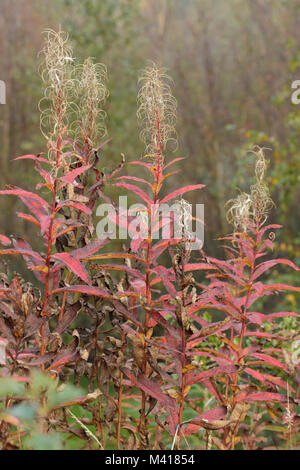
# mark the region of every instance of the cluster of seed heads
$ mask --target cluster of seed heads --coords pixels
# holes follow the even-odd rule
[[[250,187],[250,194],[242,192],[234,199],[230,200],[225,204],[229,206],[227,213],[227,221],[233,225],[235,232],[239,231],[246,232],[250,223],[260,219],[261,223],[265,221],[269,212],[274,204],[269,194],[269,190],[264,180],[265,173],[267,165],[267,162],[265,158],[263,149],[261,148],[253,152],[256,156],[255,169],[255,184]]]
[[[83,64],[76,64],[69,42],[68,34],[61,31],[46,30],[45,45],[41,52],[43,59],[40,70],[41,76],[45,86],[45,92],[39,106],[41,114],[40,119],[42,132],[49,142],[49,160],[53,160],[56,152],[52,142],[57,142],[64,132],[69,136],[73,135],[76,143],[86,144],[90,151],[97,146],[98,142],[106,133],[105,120],[106,115],[101,106],[105,102],[108,92],[105,83],[107,76],[106,67],[102,64],[94,64],[91,58],[86,59]],[[70,163],[64,161],[65,166]],[[68,124],[72,120],[72,125]]]
[[[168,143],[174,143],[176,148],[177,143],[175,127],[176,121],[176,114],[177,104],[176,100],[172,94],[171,86],[172,82],[170,78],[166,73],[165,68],[159,68],[155,64],[146,68],[139,80],[140,88],[138,95],[138,108],[137,115],[142,129],[140,135],[146,146],[146,155],[155,158],[158,154],[162,155],[165,150]]]

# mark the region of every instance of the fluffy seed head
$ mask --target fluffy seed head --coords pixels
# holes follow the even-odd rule
[[[251,188],[251,193],[253,216],[262,216],[267,217],[267,216],[274,204],[269,194],[269,189],[264,180],[265,173],[267,166],[267,162],[264,155],[263,149],[259,148],[255,153],[256,157],[255,172],[256,182]]]
[[[176,100],[172,94],[171,86],[172,82],[170,78],[166,73],[165,68],[159,68],[154,64],[145,69],[139,79],[140,87],[138,95],[138,108],[137,115],[142,129],[140,135],[146,146],[146,155],[155,158],[159,152],[161,157],[166,148],[168,143],[172,143],[177,145],[176,133],[175,129],[177,104]]]
[[[72,77],[74,69],[73,61],[74,63],[73,53],[68,41],[68,35],[61,31],[57,32],[49,29],[45,31],[46,37],[44,47],[40,53],[43,57],[43,61],[41,65],[40,71],[42,79],[45,84],[44,98],[40,102],[39,106],[41,113],[40,121],[42,133],[48,140],[57,138],[68,124],[68,115],[71,110],[71,96],[73,88],[73,81]]]
[[[177,225],[179,230],[181,231],[183,238],[187,239],[191,239],[192,237],[191,231],[192,217],[192,205],[183,198],[181,198],[175,201],[178,206],[178,212],[176,222]]]
[[[106,128],[105,123],[106,113],[101,109],[109,92],[106,87],[105,82],[107,79],[107,73],[105,65],[99,63],[95,64],[90,57],[76,69],[79,74],[79,83],[77,91],[79,99],[79,105],[77,109],[77,127],[78,131],[76,136],[78,140],[83,140],[88,143],[91,148],[96,147],[99,139],[101,139],[106,133]]]
[[[269,194],[269,190],[264,180],[265,173],[267,166],[267,164],[262,147],[252,153],[254,153],[256,157],[255,168],[255,184],[251,186],[249,194],[243,192],[237,196],[237,198],[229,200],[226,204],[229,208],[226,215],[229,223],[233,225],[235,232],[239,230],[246,232],[250,222],[253,222],[259,218],[261,223],[265,221],[270,211],[274,204]]]
[[[239,230],[246,232],[250,217],[251,213],[251,209],[252,203],[250,194],[245,193],[241,193],[234,199],[229,200],[226,204],[230,206],[226,214],[228,223],[232,224],[235,232]]]

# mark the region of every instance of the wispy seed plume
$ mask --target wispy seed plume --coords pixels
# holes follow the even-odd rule
[[[161,157],[169,144],[177,145],[176,130],[175,131],[177,102],[172,93],[171,85],[173,80],[166,74],[166,69],[157,67],[154,63],[152,66],[145,68],[139,80],[140,88],[138,95],[138,108],[137,115],[142,129],[140,135],[146,146],[146,156],[154,158],[159,153]]]
[[[77,132],[76,139],[82,141],[88,145],[90,149],[95,148],[100,140],[106,133],[106,127],[105,123],[106,113],[102,108],[108,95],[108,91],[105,83],[107,79],[107,71],[105,65],[100,63],[95,64],[91,58],[87,58],[83,64],[77,67],[77,73],[79,76],[79,82],[77,92],[79,99],[79,105],[77,109]]]
[[[269,189],[264,179],[267,166],[267,162],[264,153],[263,148],[257,148],[259,149],[252,152],[256,155],[255,170],[255,184],[250,187],[250,194],[243,192],[234,199],[229,200],[226,204],[229,208],[226,215],[229,223],[233,225],[235,233],[240,230],[246,232],[250,223],[254,222],[259,218],[260,223],[265,222],[271,209],[274,205],[269,193]]]

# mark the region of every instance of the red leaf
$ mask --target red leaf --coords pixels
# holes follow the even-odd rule
[[[75,361],[79,355],[78,348],[79,341],[77,337],[75,337],[75,339],[65,350],[61,351],[55,359],[48,368],[48,370],[55,370],[60,371],[64,365]]]
[[[300,287],[295,287],[290,285],[280,284],[267,284],[263,286],[263,291],[273,290],[274,291],[281,291],[290,290],[298,292],[300,292]]]
[[[215,270],[217,269],[216,266],[206,263],[190,263],[185,265],[185,272],[189,271],[202,270]]]
[[[91,214],[91,210],[83,204],[79,202],[68,200],[67,200],[59,203],[56,208],[56,212],[60,210],[61,208],[66,207],[71,207],[73,208],[81,211],[84,212],[89,215]]]
[[[33,251],[30,245],[22,239],[18,238],[17,240],[14,240],[14,246],[18,251],[22,250],[22,253],[20,253],[23,257],[26,263],[27,267],[33,271],[35,276],[40,282],[44,282],[45,278],[45,274],[35,269],[40,266],[45,266],[45,262],[43,258],[37,253]]]
[[[87,257],[92,255],[98,251],[106,244],[110,241],[108,237],[104,239],[96,239],[92,241],[84,247],[71,251],[70,254],[73,258],[79,259],[83,259]]]
[[[253,336],[265,338],[276,339],[280,340],[284,340],[285,338],[282,337],[277,335],[265,332],[247,332],[246,331],[245,336]]]
[[[133,323],[140,328],[141,331],[143,331],[143,326],[135,317],[134,313],[128,311],[126,307],[120,302],[114,299],[113,304],[118,312],[122,314],[127,320],[129,320]]]
[[[38,201],[39,201],[40,204],[45,207],[49,207],[49,204],[43,199],[38,195],[34,193],[24,190],[17,188],[16,189],[6,190],[2,190],[0,191],[0,195],[14,195],[22,197],[26,197],[34,199]]]
[[[204,371],[197,375],[193,375],[187,379],[187,385],[191,385],[206,380],[211,377],[215,377],[216,375],[229,374],[236,373],[238,369],[237,368],[234,364],[230,365],[229,363],[229,365],[218,367]]]
[[[177,292],[174,286],[171,281],[175,281],[175,277],[173,273],[172,274],[163,266],[158,266],[153,269],[154,272],[158,274],[166,289],[169,294],[174,298],[177,296]]]
[[[110,138],[106,140],[98,145],[98,147],[94,150],[97,152],[107,144],[112,141],[112,138]]]
[[[40,227],[40,223],[38,222],[36,218],[29,214],[25,214],[20,212],[17,212],[17,215],[18,217],[28,221],[33,224],[39,227]]]
[[[178,157],[180,158],[176,158],[171,161],[164,166],[164,170],[165,169],[170,166],[176,162],[180,161],[186,158],[182,157]]]
[[[257,279],[259,277],[266,271],[272,267],[277,265],[280,264],[285,264],[291,267],[296,271],[300,271],[300,269],[292,262],[288,260],[284,259],[275,259],[277,260],[272,260],[264,262],[257,266],[257,267],[253,276],[253,280]]]
[[[160,324],[166,329],[166,333],[170,336],[175,340],[176,344],[180,341],[180,337],[179,330],[177,330],[166,320],[164,318],[158,311],[152,310],[151,309],[150,316],[150,317]],[[174,343],[174,347],[176,347],[175,345]]]
[[[176,403],[174,399],[163,393],[158,385],[154,382],[140,374],[136,377],[129,369],[125,368],[121,368],[124,374],[130,379],[134,386],[142,390],[146,393],[154,398],[159,401],[159,403],[169,408],[173,409],[176,407]]]
[[[205,338],[212,335],[227,329],[231,326],[231,317],[227,316],[223,321],[221,321],[213,323],[209,323],[198,332],[193,334],[188,341],[188,346],[187,344],[188,349],[191,349]]]
[[[151,172],[151,168],[154,166],[151,164],[140,161],[133,161],[128,163],[131,165],[139,165],[144,167],[150,170]]]
[[[258,371],[254,370],[250,368],[246,367],[243,372],[245,372],[252,376],[257,380],[264,384],[266,383],[270,383],[274,385],[280,386],[286,390],[287,386],[288,386],[291,392],[295,391],[291,385],[287,382],[283,380],[279,377],[275,377],[271,375],[267,374],[263,374]]]
[[[27,242],[21,238],[18,238],[13,242],[16,249],[20,250],[24,250],[30,252],[30,255],[28,256],[31,256],[43,263],[45,262],[43,258],[36,252],[32,249],[28,242]]]
[[[61,288],[58,288],[52,291],[52,295],[57,293],[68,292],[76,292],[99,297],[106,298],[111,298],[111,296],[108,292],[103,289],[96,287],[84,285],[72,285],[74,286],[69,286]]]
[[[145,275],[139,270],[132,268],[129,267],[125,265],[115,264],[105,264],[103,265],[93,265],[92,268],[98,270],[111,270],[125,272],[134,277],[141,280],[145,281]]]
[[[151,206],[152,202],[148,195],[146,193],[136,186],[131,184],[123,183],[116,183],[112,185],[115,186],[121,187],[135,193],[136,194],[147,203],[147,205]]]
[[[46,159],[42,157],[30,154],[26,155],[24,155],[16,158],[13,160],[20,160],[29,159],[41,162],[47,163],[49,164],[50,162]]]
[[[201,422],[201,421],[205,420],[209,422],[217,420],[224,418],[227,414],[227,412],[226,407],[222,406],[218,406],[216,407],[203,413],[193,418],[192,423],[188,424],[188,426],[184,427],[184,431],[183,432],[185,436],[187,436],[194,433],[199,431],[199,429],[203,426],[198,425],[197,422]]]
[[[163,204],[168,201],[189,191],[193,191],[194,190],[203,188],[206,185],[199,184],[197,185],[191,185],[184,187],[181,188],[171,193],[164,198],[160,201],[160,204]]]
[[[130,180],[143,183],[146,184],[152,188],[152,184],[147,181],[141,178],[130,176],[122,176],[117,178],[115,179],[118,180]]]
[[[273,229],[278,229],[282,228],[282,225],[275,224],[272,224],[265,226],[259,231],[258,235],[258,239],[260,240],[266,231]]]
[[[0,191],[0,195],[13,195],[18,196],[31,212],[39,218],[43,215],[47,215],[46,208],[50,207],[46,201],[36,194],[31,192],[16,188],[16,189]]]
[[[145,260],[133,254],[127,253],[104,253],[106,254],[95,255],[86,257],[85,260],[90,260],[105,259],[109,258],[110,259],[125,259],[129,258],[130,259],[134,259],[137,261],[139,261],[145,263]]]
[[[9,246],[11,244],[11,240],[7,237],[3,235],[0,235],[0,243],[4,246]]]
[[[48,231],[51,221],[51,216],[49,215],[41,215],[40,219],[40,223],[41,233],[43,235]]]
[[[155,262],[160,255],[169,247],[172,245],[178,245],[179,240],[177,239],[169,238],[171,239],[166,239],[159,242],[155,244],[152,248],[152,261]]]
[[[259,392],[257,393],[249,394],[247,397],[242,399],[241,401],[259,401],[268,402],[272,401],[279,402],[287,402],[287,397],[278,393],[266,392]],[[237,401],[239,401],[238,398]]]
[[[288,371],[288,367],[284,364],[283,364],[279,361],[271,356],[261,353],[252,353],[251,356],[261,360],[272,366],[277,367],[283,370]]]
[[[131,244],[130,242],[130,247],[131,251],[135,253],[138,252],[139,249],[142,244],[143,244],[144,240],[143,238],[135,238],[137,239],[132,239]]]
[[[266,319],[269,320],[267,319],[286,317],[300,317],[300,314],[298,314],[294,312],[278,312],[276,313],[268,314]]]
[[[57,253],[59,254],[52,255],[51,258],[57,259],[63,263],[65,265],[75,274],[79,277],[85,282],[89,284],[91,283],[91,281],[88,274],[86,270],[83,266],[80,261],[75,258],[69,253]]]
[[[67,307],[65,312],[61,321],[59,321],[55,329],[54,328],[54,332],[59,334],[63,334],[68,326],[74,321],[78,314],[81,308],[81,304],[78,300],[76,303]]]
[[[17,249],[3,249],[5,250],[0,250],[0,255],[9,255],[7,254],[16,255],[20,255],[25,256],[32,257],[39,260],[43,263],[44,263],[44,261],[42,257],[37,253],[29,250]]]

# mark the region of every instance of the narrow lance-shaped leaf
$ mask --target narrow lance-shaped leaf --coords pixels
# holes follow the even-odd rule
[[[51,256],[52,259],[56,259],[60,261],[66,266],[76,275],[82,279],[86,283],[90,284],[91,282],[90,278],[86,270],[83,266],[79,260],[70,255],[70,253],[59,253]]]
[[[96,287],[84,285],[71,285],[73,286],[68,286],[61,288],[54,289],[51,294],[53,295],[58,293],[67,292],[76,292],[103,298],[110,298],[112,297],[110,293],[103,289]]]
[[[181,188],[171,193],[165,197],[160,201],[160,204],[163,204],[168,201],[186,193],[187,192],[192,191],[197,189],[201,189],[206,186],[202,184],[198,184],[196,185],[191,185],[184,187]]]
[[[68,183],[73,184],[75,179],[80,175],[86,171],[91,168],[92,165],[85,165],[87,166],[82,166],[71,171],[59,179],[62,181]]]
[[[147,195],[146,193],[136,186],[131,184],[123,183],[116,183],[112,185],[115,186],[121,187],[135,193],[136,194],[143,200],[147,203],[147,204],[149,207],[152,203],[151,199]]]
[[[130,370],[126,368],[122,368],[123,373],[129,378],[134,386],[143,390],[143,391],[159,401],[160,404],[169,408],[173,408],[176,406],[174,399],[163,393],[158,385],[154,382],[140,374],[136,377]]]
[[[292,262],[288,260],[284,259],[275,259],[277,260],[273,260],[267,261],[257,266],[257,267],[253,276],[253,280],[257,279],[259,277],[270,268],[279,264],[284,264],[289,266],[295,270],[300,272],[300,269]]]

